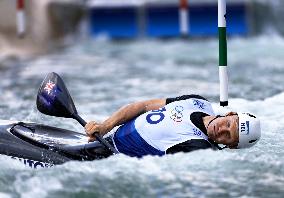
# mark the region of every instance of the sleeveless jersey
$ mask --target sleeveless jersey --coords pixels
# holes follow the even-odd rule
[[[158,155],[165,154],[166,150],[171,147],[180,143],[193,139],[201,139],[208,140],[208,137],[190,121],[190,115],[194,112],[202,112],[210,115],[214,115],[214,113],[211,105],[208,101],[200,99],[191,98],[191,99],[182,100],[173,102],[166,105],[162,108],[158,110],[149,111],[121,126],[116,133],[114,137],[114,143],[119,151],[128,154],[128,151],[135,152],[130,156],[137,156],[136,152],[142,156],[146,154],[156,154]],[[141,153],[139,153],[140,148],[143,150],[142,146],[149,148]],[[129,134],[132,134],[129,146],[126,135],[130,137]]]

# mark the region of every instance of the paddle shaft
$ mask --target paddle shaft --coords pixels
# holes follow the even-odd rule
[[[107,148],[111,150],[114,154],[118,154],[118,151],[111,145],[105,140],[97,133],[92,134],[95,136],[97,140]],[[73,114],[74,119],[76,119],[84,128],[87,123],[84,119],[83,119],[77,114]]]

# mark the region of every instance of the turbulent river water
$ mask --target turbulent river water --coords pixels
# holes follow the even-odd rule
[[[232,38],[228,40],[229,98],[230,108],[237,111],[249,111],[257,115],[262,121],[262,138],[256,146],[250,149],[217,151],[207,150],[157,157],[148,156],[140,159],[119,155],[102,160],[89,162],[81,162],[73,161],[46,169],[30,169],[21,163],[6,156],[0,156],[0,197],[192,197],[256,197],[271,198],[284,196],[284,57],[284,39],[276,35],[247,38]],[[193,93],[205,96],[217,107],[219,102],[218,59],[218,40],[213,39],[187,40],[166,40],[110,41],[101,39],[83,41],[62,51],[30,60],[7,61],[0,63],[0,119],[11,120],[23,120],[41,123],[82,132],[82,127],[74,120],[44,116],[36,110],[35,101],[38,88],[45,75],[52,71],[59,73],[64,80],[73,98],[79,112],[84,119],[101,121],[122,105],[139,100],[172,97]]]

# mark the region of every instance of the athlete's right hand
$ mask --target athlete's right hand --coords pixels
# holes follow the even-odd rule
[[[110,131],[108,131],[108,127],[104,124],[95,122],[96,121],[91,121],[85,125],[85,129],[86,133],[89,137],[88,142],[92,142],[96,140],[95,135],[94,137],[94,133],[97,133],[102,136],[106,134],[106,133]]]

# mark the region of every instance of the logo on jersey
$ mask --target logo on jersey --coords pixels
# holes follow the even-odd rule
[[[47,82],[44,88],[45,92],[46,90],[49,95],[50,93],[53,89],[55,85],[52,81],[49,80],[48,83]]]
[[[247,135],[249,134],[249,121],[244,122],[240,123],[240,130],[242,134]]]
[[[195,128],[193,128],[194,133],[192,133],[196,136],[200,136],[201,137],[202,136],[202,132],[199,130]]]
[[[171,115],[170,118],[176,122],[182,122],[183,115],[182,112],[184,110],[183,106],[177,106],[171,111]]]
[[[204,109],[206,105],[202,102],[198,100],[193,99],[193,103],[195,107],[196,106],[200,109]]]

